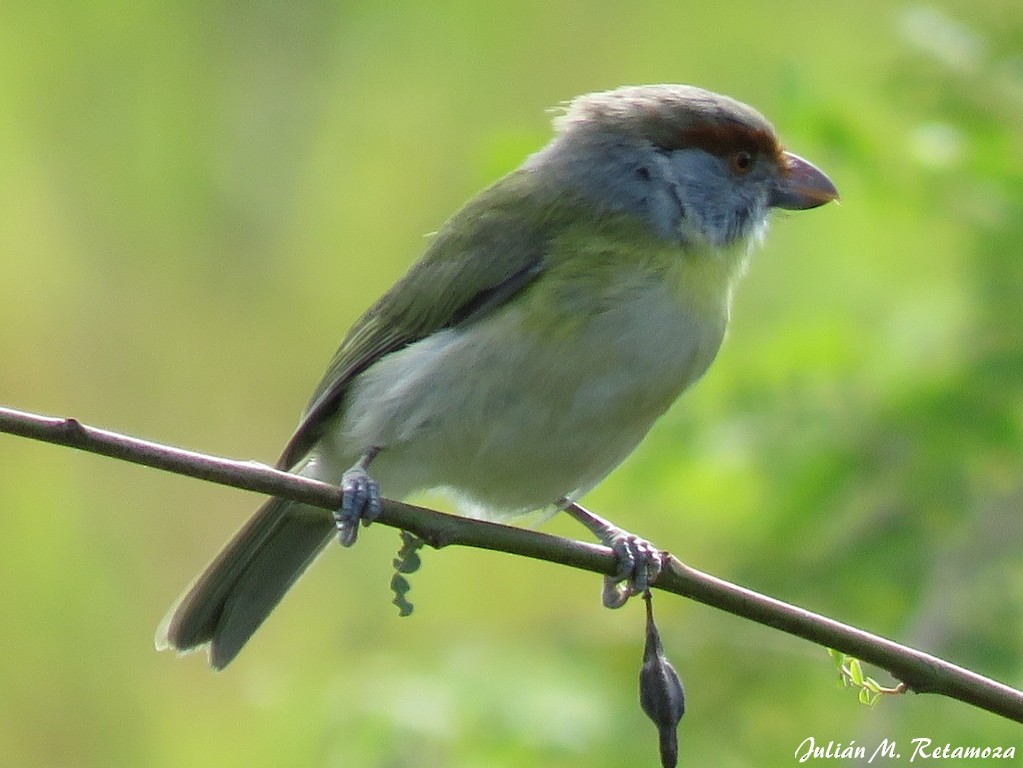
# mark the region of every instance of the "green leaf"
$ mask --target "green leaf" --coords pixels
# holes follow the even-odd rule
[[[864,679],[861,665],[858,659],[853,658],[849,662],[849,672],[852,682],[857,686],[863,686]]]

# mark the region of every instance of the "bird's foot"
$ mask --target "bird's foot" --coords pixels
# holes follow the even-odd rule
[[[573,502],[563,505],[565,511],[589,530],[606,546],[610,547],[617,558],[617,569],[615,575],[605,576],[601,602],[608,608],[618,608],[624,605],[632,595],[645,593],[657,579],[662,569],[665,553],[646,540],[624,530]]]
[[[333,513],[341,546],[351,547],[357,540],[360,523],[365,526],[378,519],[381,513],[381,497],[379,484],[368,475],[368,465],[380,450],[375,448],[366,451],[357,463],[344,473],[341,478],[342,503],[339,509]]]
[[[616,608],[623,606],[632,595],[645,593],[659,576],[663,565],[663,553],[648,541],[616,527],[602,539],[602,543],[611,548],[618,560],[618,567],[615,576],[605,576],[602,594],[602,601],[605,607]]]

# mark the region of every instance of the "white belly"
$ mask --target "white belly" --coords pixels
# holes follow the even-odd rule
[[[400,498],[418,490],[445,487],[498,515],[536,510],[563,497],[577,498],[597,483],[633,450],[654,422],[688,385],[706,370],[721,343],[727,312],[723,302],[720,315],[698,323],[662,281],[655,281],[631,299],[582,320],[574,318],[553,334],[523,320],[522,308],[506,307],[468,327],[443,330],[385,357],[359,375],[350,390],[345,411],[328,441],[314,450],[312,474],[332,483],[370,445],[383,448],[369,469],[386,497]]]

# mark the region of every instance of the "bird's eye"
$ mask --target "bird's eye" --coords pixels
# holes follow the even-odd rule
[[[733,171],[738,174],[745,174],[753,167],[753,155],[749,151],[743,150],[739,150],[732,154],[730,158],[730,164]]]

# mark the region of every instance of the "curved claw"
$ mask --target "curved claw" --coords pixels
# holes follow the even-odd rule
[[[381,498],[379,484],[370,477],[366,469],[359,464],[341,475],[342,505],[334,515],[341,545],[348,548],[357,542],[360,520],[363,525],[367,525],[379,518],[381,511]]]
[[[602,603],[606,608],[615,609],[624,606],[633,593],[629,588],[626,583],[620,581],[616,581],[614,577],[605,576],[602,592]]]

